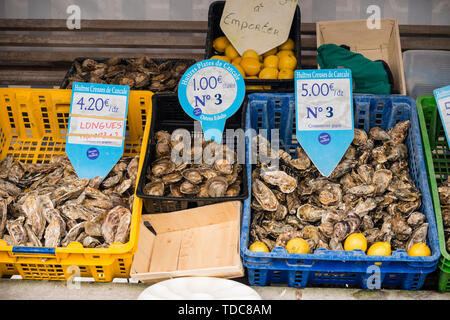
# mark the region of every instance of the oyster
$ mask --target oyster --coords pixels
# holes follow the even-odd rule
[[[61,221],[58,217],[54,217],[52,221],[50,222],[45,231],[44,240],[45,238],[45,247],[57,247],[61,244],[60,243],[62,236],[61,231],[64,230],[62,224],[61,226]]]
[[[419,243],[426,243],[427,234],[428,232],[428,228],[429,224],[427,223],[423,223],[423,224],[416,228],[407,242],[406,247],[406,251],[410,251],[409,250],[414,244]]]
[[[128,220],[129,211],[126,207],[118,206],[110,210],[107,214],[102,224],[101,229],[103,238],[105,239],[106,243],[110,244],[114,242],[115,238],[120,226],[121,226],[121,233],[117,235],[122,239],[128,236],[127,231],[124,226],[126,221]]]
[[[342,200],[342,191],[339,185],[337,184],[333,184],[329,183],[324,186],[320,191],[318,197],[320,202],[324,205],[332,205],[340,203]]]
[[[0,199],[0,239],[2,238],[5,231],[7,220],[7,201],[4,199]]]
[[[305,170],[309,168],[311,164],[311,162],[305,151],[302,148],[298,147],[297,148],[297,157],[298,158],[287,161],[289,163],[296,169],[301,170]]]
[[[126,208],[120,207],[122,206],[115,207],[117,208],[123,208],[121,211],[120,218],[114,237],[114,242],[125,243],[128,241],[130,230],[131,222],[131,218],[132,216],[130,211]]]
[[[372,127],[369,131],[369,137],[374,140],[379,141],[386,141],[391,139],[390,135],[384,130],[379,127]]]
[[[182,174],[179,172],[175,172],[162,176],[162,181],[165,185],[172,184],[176,183],[182,180],[183,178]]]
[[[28,239],[30,245],[36,247],[42,247],[42,244],[39,239],[32,230],[30,226],[26,224],[24,226],[27,233]]]
[[[391,140],[390,140],[393,144],[397,144],[402,143],[405,139],[407,135],[409,129],[409,125],[410,121],[406,120],[407,121],[398,122],[392,129],[388,130],[389,135],[391,136]]]
[[[203,181],[203,177],[200,172],[199,170],[193,169],[186,169],[181,172],[182,176],[191,183],[194,184],[199,184]]]
[[[206,188],[210,197],[215,197],[213,198],[221,197],[225,196],[226,193],[228,188],[228,184],[227,180],[223,177],[219,176],[217,176],[210,179],[206,182]]]
[[[311,251],[315,250],[318,244],[320,239],[318,229],[314,226],[310,225],[306,225],[302,230],[303,237],[308,243]]]
[[[302,205],[298,196],[295,192],[293,192],[291,193],[286,194],[286,200],[288,211],[289,214],[294,215],[297,213],[297,209]]]
[[[330,176],[330,179],[337,179],[341,177],[352,170],[356,165],[357,163],[357,161],[349,159],[345,159],[338,164],[338,165],[333,171]]]
[[[52,193],[50,197],[55,205],[58,205],[67,200],[75,198],[79,196],[83,191],[88,184],[89,183],[89,179],[78,179],[72,183],[67,185],[62,186],[58,188]]]
[[[277,199],[273,193],[261,180],[257,179],[255,179],[252,184],[252,192],[254,196],[264,210],[269,211],[276,211],[278,207],[278,203],[279,204]]]
[[[414,228],[424,223],[426,219],[425,215],[419,212],[412,212],[409,216],[407,220],[408,225],[409,225]]]
[[[408,239],[411,235],[412,231],[412,229],[408,224],[406,220],[401,214],[397,213],[392,219],[392,230],[396,239],[403,241],[408,240]]]
[[[344,250],[342,243],[338,239],[334,238],[331,238],[329,242],[329,248],[334,251],[340,251]]]
[[[310,204],[304,204],[297,209],[297,217],[302,221],[312,222],[316,222],[321,220],[323,215],[326,213],[326,210],[320,208],[312,205]]]
[[[277,220],[283,220],[286,216],[288,212],[286,206],[279,204],[279,205],[276,211],[272,213],[272,219]]]
[[[360,185],[353,187],[348,190],[349,193],[359,196],[368,196],[374,194],[376,190],[376,186],[373,184],[366,184],[364,185]]]
[[[355,212],[361,217],[365,216],[366,214],[377,207],[377,204],[375,199],[373,198],[365,198],[367,199],[360,198],[354,209]]]
[[[219,172],[226,175],[229,175],[233,173],[233,165],[228,161],[225,159],[219,159],[214,162],[214,169],[215,169]]]
[[[331,222],[322,222],[318,227],[319,232],[325,237],[328,238],[332,238],[334,233],[334,224]]]
[[[194,184],[187,180],[186,180],[182,182],[180,186],[180,192],[183,194],[189,195],[193,195],[197,194],[200,190],[200,188],[198,185]]]
[[[260,174],[261,178],[267,183],[273,185],[278,186],[283,193],[290,193],[294,191],[296,189],[297,185],[297,180],[294,178],[290,176],[283,171],[277,170],[263,170]]]
[[[61,242],[62,246],[66,246],[71,242],[76,241],[77,238],[84,228],[85,221],[82,222],[77,224],[72,227],[67,233],[67,234]]]
[[[381,145],[383,146],[375,147],[372,151],[372,158],[378,163],[384,163],[388,161],[387,154],[387,148],[385,145]]]
[[[151,182],[147,184],[146,184],[143,189],[144,194],[154,196],[163,196],[164,194],[164,183],[162,182]]]
[[[97,239],[90,236],[86,236],[82,241],[83,247],[88,248],[94,248],[100,245],[101,245],[100,241]]]
[[[393,175],[391,171],[386,169],[379,169],[381,170],[376,170],[373,175],[373,180],[372,178],[373,183],[376,187],[376,194],[380,195],[384,193],[390,184],[392,180]]]
[[[363,145],[367,142],[368,138],[368,137],[367,133],[363,130],[356,128],[354,130],[354,138],[352,142],[353,145],[359,146]]]
[[[42,215],[37,197],[31,195],[27,197],[22,206],[23,211],[24,211],[27,218],[25,223],[30,226],[34,234],[40,239],[41,239],[45,230],[46,221],[44,216]]]
[[[303,237],[303,233],[299,231],[293,230],[289,231],[288,231],[281,234],[277,237],[275,244],[276,247],[281,247],[285,248],[287,243],[292,239],[295,238],[301,238]]]
[[[175,171],[175,164],[169,159],[165,158],[161,158],[161,159],[155,161],[152,165],[151,171],[155,177],[161,177],[165,175],[169,174]]]

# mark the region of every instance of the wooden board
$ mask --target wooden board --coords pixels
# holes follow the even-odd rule
[[[200,276],[241,277],[244,273],[239,251],[240,221],[242,206],[241,201],[232,201],[175,212],[160,214],[148,214],[142,216],[142,221],[150,222],[157,235],[152,234],[142,223],[140,234],[140,239],[131,272],[131,277],[138,280],[152,282],[180,276]]]

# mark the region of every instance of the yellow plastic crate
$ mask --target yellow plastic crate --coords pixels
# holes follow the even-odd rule
[[[48,163],[54,155],[65,154],[65,145],[71,98],[71,90],[49,89],[27,89],[1,88],[0,93],[0,161],[8,155],[13,155],[17,159],[26,163]],[[74,242],[65,247],[59,247],[54,249],[36,248],[39,252],[33,253],[21,253],[0,239],[0,276],[20,274],[24,279],[59,280],[69,279],[74,276],[92,277],[97,281],[110,281],[114,278],[129,278],[130,269],[134,253],[137,249],[137,245],[142,207],[142,200],[136,196],[134,200],[129,240],[126,244],[114,244],[107,248],[84,248],[80,243]],[[151,104],[153,92],[148,91],[131,91],[129,98],[128,117],[124,155],[129,156],[140,154],[138,177],[142,168],[146,147],[141,145],[142,140],[146,144],[150,130],[152,109]]]

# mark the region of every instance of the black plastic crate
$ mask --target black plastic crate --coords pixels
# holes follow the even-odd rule
[[[179,103],[178,94],[159,94],[152,97],[152,114],[150,134],[144,161],[143,168],[139,177],[136,195],[144,200],[145,210],[149,213],[171,212],[220,202],[239,200],[245,200],[248,196],[247,168],[245,164],[242,164],[241,179],[241,190],[239,196],[233,197],[207,198],[200,198],[192,196],[181,197],[151,196],[144,194],[143,189],[148,181],[146,175],[156,157],[156,142],[153,135],[160,130],[165,130],[170,133],[179,128],[187,129],[193,134],[195,120],[188,116],[184,111]],[[224,131],[227,129],[244,129],[246,99],[244,99],[242,106],[234,115],[227,120]],[[222,142],[225,143],[225,136]],[[235,142],[235,152],[237,145]]]
[[[76,73],[75,61],[81,64],[84,60],[89,59],[102,63],[106,61],[111,58],[99,58],[79,57],[75,58],[70,67],[63,80],[62,84],[60,85],[60,89],[68,89],[69,85],[69,78]],[[188,67],[188,68],[197,62],[195,59],[182,59],[172,58],[174,59],[168,58],[152,58],[152,60],[159,64],[169,61],[185,63]],[[129,59],[136,59],[140,57],[130,58],[121,58],[121,64],[127,65]],[[142,87],[144,88],[132,89],[135,90],[149,90],[148,86]],[[170,90],[175,93],[178,87],[178,82],[174,90]]]
[[[213,47],[213,41],[218,37],[225,35],[220,27],[220,22],[226,1],[215,1],[210,4],[208,15],[208,28],[205,49],[205,59],[207,59],[216,54],[216,53]],[[301,12],[299,6],[297,5],[291,27],[289,37],[295,42],[294,51],[297,61],[297,65],[296,69],[301,69]],[[271,86],[271,90],[263,90],[266,91],[277,91],[289,89],[294,89],[294,79],[244,79],[246,86],[259,86],[263,85],[267,86]]]

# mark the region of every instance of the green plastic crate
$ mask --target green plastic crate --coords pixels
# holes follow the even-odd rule
[[[439,237],[439,243],[442,256],[441,257],[438,265],[440,272],[438,290],[443,291],[450,292],[450,255],[447,251],[442,217],[438,191],[437,187],[446,179],[450,173],[450,151],[448,147],[447,141],[438,110],[436,101],[433,95],[424,95],[417,98],[417,108],[422,137],[426,166],[428,173],[430,189],[434,207]]]

